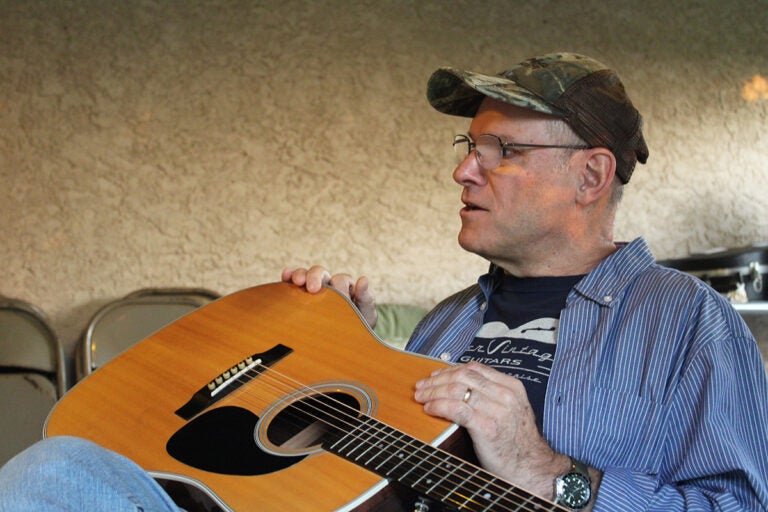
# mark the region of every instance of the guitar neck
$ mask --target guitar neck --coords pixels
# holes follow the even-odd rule
[[[518,488],[472,464],[410,436],[371,417],[362,417],[351,430],[348,422],[330,431],[323,445],[324,449],[391,481],[395,481],[429,498],[460,510],[475,511],[507,510],[512,511],[563,511],[568,510]]]

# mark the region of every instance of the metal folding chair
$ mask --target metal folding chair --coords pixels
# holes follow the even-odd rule
[[[66,390],[67,386],[63,349],[57,336],[44,313],[32,304],[18,299],[0,298],[0,398],[3,412],[0,416],[0,465],[28,446],[41,439],[45,420],[52,407]]]
[[[202,303],[206,303],[220,298],[220,294],[211,290],[203,288],[188,288],[182,287],[178,288],[153,288],[142,288],[128,294],[125,298],[133,299],[136,298],[147,298],[152,297],[164,299],[176,297],[180,298],[196,300]]]
[[[220,296],[214,292],[197,288],[145,288],[131,293],[120,299],[107,303],[90,320],[79,343],[76,358],[76,367],[78,380],[83,378],[139,341],[147,337],[163,327]]]

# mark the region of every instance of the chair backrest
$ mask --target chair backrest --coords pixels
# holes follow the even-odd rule
[[[768,373],[768,301],[755,302],[738,304],[733,304],[734,308],[739,312],[747,324],[756,340],[759,348],[763,357],[764,365]]]
[[[0,416],[0,435],[3,439],[0,443],[0,466],[4,465],[9,459],[42,438],[45,421],[56,402],[56,389],[48,378],[40,374],[20,371],[11,373],[0,373],[0,408],[4,412]]]
[[[7,371],[23,371],[40,373],[50,380],[55,387],[57,396],[61,397],[67,388],[65,365],[62,346],[59,339],[43,311],[28,302],[17,299],[0,298],[0,366]]]
[[[427,313],[426,309],[416,305],[393,303],[376,304],[378,319],[374,331],[377,336],[389,344],[400,349],[404,348],[416,326],[419,322]]]
[[[2,413],[0,417],[0,467],[12,457],[41,438],[45,421],[52,408],[65,391],[67,386],[63,351],[58,338],[41,310],[27,302],[15,299],[0,298],[0,400]]]
[[[80,342],[76,359],[78,380],[83,378],[136,343],[144,339],[165,326],[218,297],[216,293],[197,289],[174,289],[142,289],[104,305],[90,320]]]
[[[142,288],[128,294],[125,298],[129,299],[138,298],[156,297],[162,299],[176,297],[183,298],[187,298],[205,303],[218,299],[221,296],[217,292],[203,288],[169,287],[171,288]]]

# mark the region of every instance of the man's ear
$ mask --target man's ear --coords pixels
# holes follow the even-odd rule
[[[616,170],[616,161],[615,157],[611,151],[605,148],[594,148],[592,149],[583,151],[580,162],[580,175],[579,188],[577,192],[577,202],[585,206],[591,204],[605,196],[610,196],[611,192],[611,185],[614,179]]]

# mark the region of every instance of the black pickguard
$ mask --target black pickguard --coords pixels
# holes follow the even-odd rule
[[[264,452],[259,448],[254,439],[254,433],[259,417],[246,409],[233,406],[224,406],[206,412],[196,417],[173,435],[166,444],[167,452],[173,457],[183,463],[201,470],[230,475],[250,476],[266,474],[281,470],[291,466],[304,459],[307,455],[297,456],[278,456]]]

